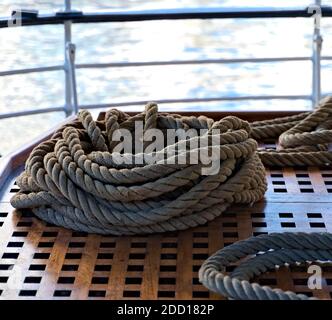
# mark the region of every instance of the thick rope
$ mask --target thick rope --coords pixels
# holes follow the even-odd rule
[[[204,117],[184,117],[168,114],[158,114],[157,105],[149,102],[144,113],[131,117],[118,110],[107,111],[104,121],[95,122],[87,110],[81,111],[73,124],[68,124],[55,133],[51,139],[42,143],[33,150],[26,163],[26,169],[17,180],[20,190],[10,201],[15,208],[31,208],[38,217],[51,223],[76,230],[103,234],[130,235],[180,230],[203,224],[217,217],[232,203],[245,203],[250,204],[262,198],[266,189],[264,168],[256,153],[257,145],[256,141],[249,137],[250,127],[248,123],[235,117],[228,117],[216,122]],[[118,163],[119,153],[113,152],[119,143],[112,138],[117,129],[124,129],[134,132],[136,121],[143,121],[143,132],[148,133],[150,129],[158,128],[164,131],[168,129],[207,129],[202,135],[180,140],[175,143],[153,153],[145,154],[138,150],[120,155],[126,160],[123,165]],[[202,171],[206,165],[197,157],[195,151],[200,150],[213,151],[218,147],[217,160],[221,166],[216,174],[205,176]],[[192,142],[212,141],[216,137],[220,138],[218,145],[197,146],[195,150],[190,148]],[[151,164],[147,162],[148,156],[167,155],[167,159]],[[171,162],[182,156],[186,159],[185,163]],[[151,142],[145,141],[144,148],[148,148]],[[193,158],[197,160],[192,164],[187,161]]]
[[[226,117],[218,121],[202,116],[196,118],[158,112],[156,103],[148,103],[145,112],[132,116],[115,109],[107,111],[104,120],[95,122],[87,110],[80,111],[77,120],[60,128],[51,139],[40,144],[32,152],[26,162],[25,170],[16,181],[21,190],[10,201],[15,208],[30,208],[40,218],[53,224],[80,231],[104,234],[129,235],[181,230],[204,224],[220,215],[233,203],[250,204],[262,199],[267,188],[264,166],[324,166],[332,164],[332,154],[327,145],[332,141],[332,98],[325,98],[314,111],[294,116],[250,123],[233,116]],[[218,259],[211,257],[201,270],[201,280],[210,289],[233,298],[266,298],[287,297],[282,294],[259,289],[260,295],[250,293],[256,285],[242,283],[248,281],[253,271],[249,274],[246,269],[238,269],[239,280],[213,271],[211,261],[219,263]],[[188,133],[191,129],[206,130],[198,136],[183,138],[158,150],[153,149],[153,140],[149,135],[150,129],[160,129],[164,134],[169,129],[181,129]],[[120,129],[133,134],[139,121],[143,123],[143,133],[148,135],[141,149],[132,143],[133,151],[121,153],[117,150],[121,142],[113,138]],[[279,248],[275,252],[266,254],[272,262],[293,261],[299,253],[287,247]],[[218,170],[211,175],[204,175],[205,162],[197,156],[197,151],[212,153],[211,164],[219,163]],[[257,150],[257,140],[263,141],[278,138],[280,146],[278,150]],[[253,254],[235,246],[232,258],[239,258],[243,253]],[[305,248],[296,248],[304,250],[303,259],[316,258]],[[266,268],[264,259],[256,259],[260,270]],[[159,161],[152,163],[148,159],[162,155]],[[237,281],[233,288],[228,282]],[[210,144],[218,137],[218,144]],[[182,157],[187,161],[183,162],[176,161]],[[322,254],[329,255],[328,247]],[[291,257],[286,260],[285,251]],[[253,265],[245,264],[250,269]],[[288,294],[293,298],[295,294]]]
[[[321,261],[332,261],[332,234],[328,233],[273,233],[268,235],[262,235],[237,242],[220,250],[206,260],[201,267],[199,271],[199,280],[210,290],[232,299],[243,300],[302,300],[315,299],[305,295],[279,289],[273,289],[267,286],[262,286],[256,283],[250,283],[249,280],[267,271],[286,264],[291,264]],[[230,275],[225,274],[225,268],[234,263],[250,255],[257,255],[252,258],[245,261],[238,265]]]
[[[260,150],[259,155],[265,166],[327,166],[332,164],[332,152],[328,150],[328,144],[332,142],[332,97],[327,97],[320,102],[315,111],[290,117],[286,117],[265,121],[261,121],[252,123],[252,132],[251,136],[257,140],[270,139],[276,139],[279,137],[280,150]]]

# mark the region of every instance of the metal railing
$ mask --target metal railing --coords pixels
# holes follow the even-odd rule
[[[0,28],[4,28],[14,23],[18,23],[22,26],[53,24],[64,24],[64,64],[60,65],[23,69],[0,71],[0,76],[7,76],[40,72],[56,71],[63,70],[65,74],[65,102],[64,106],[34,109],[8,113],[0,113],[0,119],[57,111],[64,111],[67,116],[74,114],[81,108],[100,108],[117,106],[117,107],[141,105],[148,101],[133,101],[116,103],[85,105],[78,105],[75,69],[104,68],[116,68],[152,66],[209,64],[250,63],[263,63],[297,61],[312,61],[312,91],[310,95],[263,95],[241,96],[227,96],[204,98],[165,99],[156,101],[160,103],[184,103],[230,101],[253,100],[266,100],[281,99],[292,100],[297,99],[310,100],[313,106],[321,99],[321,60],[332,60],[332,57],[322,57],[321,52],[323,40],[320,31],[320,24],[316,21],[322,17],[332,17],[332,7],[321,6],[321,0],[316,0],[315,4],[306,8],[290,8],[286,9],[280,8],[224,9],[207,8],[191,9],[110,12],[96,13],[87,13],[73,10],[71,6],[71,0],[65,0],[64,11],[41,15],[33,11],[17,11],[9,18],[0,18]],[[286,57],[264,58],[217,59],[162,61],[103,63],[75,64],[75,46],[72,42],[72,23],[126,22],[159,20],[200,19],[259,18],[272,18],[311,17],[315,15],[315,23],[313,35],[312,57]]]

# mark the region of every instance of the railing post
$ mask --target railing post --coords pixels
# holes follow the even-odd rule
[[[322,45],[323,39],[320,32],[320,20],[322,16],[321,9],[321,0],[316,0],[315,5],[311,7],[311,12],[314,12],[315,21],[314,22],[314,28],[313,41],[312,48],[313,46],[312,57],[312,107],[314,108],[319,102],[321,98],[321,55]]]
[[[70,89],[72,100],[72,110],[76,115],[78,112],[78,102],[76,86],[76,81],[75,64],[75,60],[76,48],[74,44],[70,42],[66,44],[66,51],[68,63],[67,68],[68,66],[68,72],[70,80]]]
[[[67,53],[67,44],[71,42],[71,28],[72,22],[68,20],[64,22],[64,57],[65,83],[65,110],[66,116],[73,114],[72,97],[72,92],[71,79],[69,71],[69,65],[70,63],[69,56]],[[65,12],[71,11],[71,0],[65,0]]]

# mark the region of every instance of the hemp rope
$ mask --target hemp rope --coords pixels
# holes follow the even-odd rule
[[[190,117],[158,112],[156,103],[149,103],[142,113],[132,116],[115,109],[108,110],[103,121],[95,121],[86,109],[79,112],[78,119],[62,127],[47,141],[43,142],[32,151],[26,162],[25,170],[16,181],[21,190],[10,200],[14,208],[31,208],[35,215],[49,223],[80,231],[104,234],[129,235],[181,230],[203,224],[214,219],[234,203],[251,204],[263,198],[267,187],[264,166],[324,166],[332,164],[332,154],[328,149],[328,143],[332,141],[332,98],[325,98],[314,111],[294,116],[250,123],[233,116],[214,121],[204,116]],[[144,121],[144,133],[155,127],[165,132],[169,129],[207,129],[202,137],[210,142],[217,135],[220,139],[218,158],[212,158],[221,164],[217,174],[204,176],[201,169],[207,166],[199,160],[194,164],[163,161],[151,164],[143,156],[142,150],[120,155],[135,164],[118,164],[119,153],[113,151],[117,144],[112,138],[117,129],[126,129],[133,133],[136,121]],[[228,288],[228,278],[216,271],[220,268],[208,262],[200,270],[201,280],[208,288],[234,298],[276,297],[270,292],[251,294],[248,285],[242,288],[242,281]],[[178,141],[155,153],[145,153],[147,157],[161,153],[168,155],[167,151],[173,151],[173,159],[182,156],[190,160],[197,150],[192,150],[188,147],[197,137]],[[257,140],[278,139],[281,150],[257,150]],[[240,253],[232,252],[236,258],[244,254],[239,247]],[[206,151],[215,151],[215,146],[208,145]],[[177,151],[180,145],[185,146],[183,153]],[[294,256],[293,248],[289,248],[289,255]],[[149,142],[144,142],[144,148],[149,146]],[[269,253],[271,260],[275,259],[274,255]],[[220,261],[211,257],[208,261]],[[224,248],[218,256],[223,257]],[[143,161],[137,166],[137,160]],[[244,271],[241,276],[247,278]],[[253,253],[248,249],[247,254]]]
[[[297,294],[291,291],[284,291],[280,289],[273,289],[267,286],[262,286],[257,283],[249,283],[250,279],[278,266],[284,265],[317,261],[331,261],[332,257],[332,234],[328,233],[288,233],[273,233],[266,235],[261,235],[237,242],[220,250],[206,260],[201,267],[199,271],[199,281],[210,290],[232,299],[245,300],[312,300],[316,298],[301,294]],[[225,267],[249,255],[257,255],[247,260],[235,268],[233,272],[229,275],[225,275]]]

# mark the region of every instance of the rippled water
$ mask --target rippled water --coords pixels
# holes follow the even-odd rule
[[[165,21],[81,25],[73,25],[73,41],[77,47],[77,63],[168,60],[222,58],[270,57],[283,56],[311,56],[313,19],[298,19],[207,20]],[[77,71],[79,102],[85,104],[145,100],[195,98],[248,95],[307,95],[311,93],[311,62],[304,62],[232,64],[222,65],[217,64],[155,67],[91,69],[81,69]],[[0,29],[1,70],[16,69],[39,66],[63,64],[63,26],[40,26],[35,27]],[[64,72],[56,72],[0,77],[0,112],[20,111],[29,108],[41,108],[51,106],[60,106],[64,104]],[[64,114],[62,112],[0,120],[0,154],[5,154],[26,142],[64,118]],[[73,2],[73,7],[86,11],[128,9],[150,9],[205,6],[215,7],[248,6],[248,0],[216,0],[212,1],[196,0],[159,0],[149,1],[127,0],[105,1],[78,0]],[[259,101],[211,103],[177,104],[161,105],[163,110],[217,110],[222,108],[253,109],[296,109],[310,108],[309,101],[279,101]],[[63,9],[63,1],[19,1],[1,0],[0,15],[5,17],[13,7],[34,8],[44,12]],[[249,6],[308,6],[312,1],[298,0],[255,0],[251,0]],[[322,19],[322,32],[324,37],[323,54],[332,56],[332,19]],[[327,93],[332,91],[331,79],[331,63],[323,62],[323,91]],[[328,0],[324,3],[332,6],[332,0]]]

